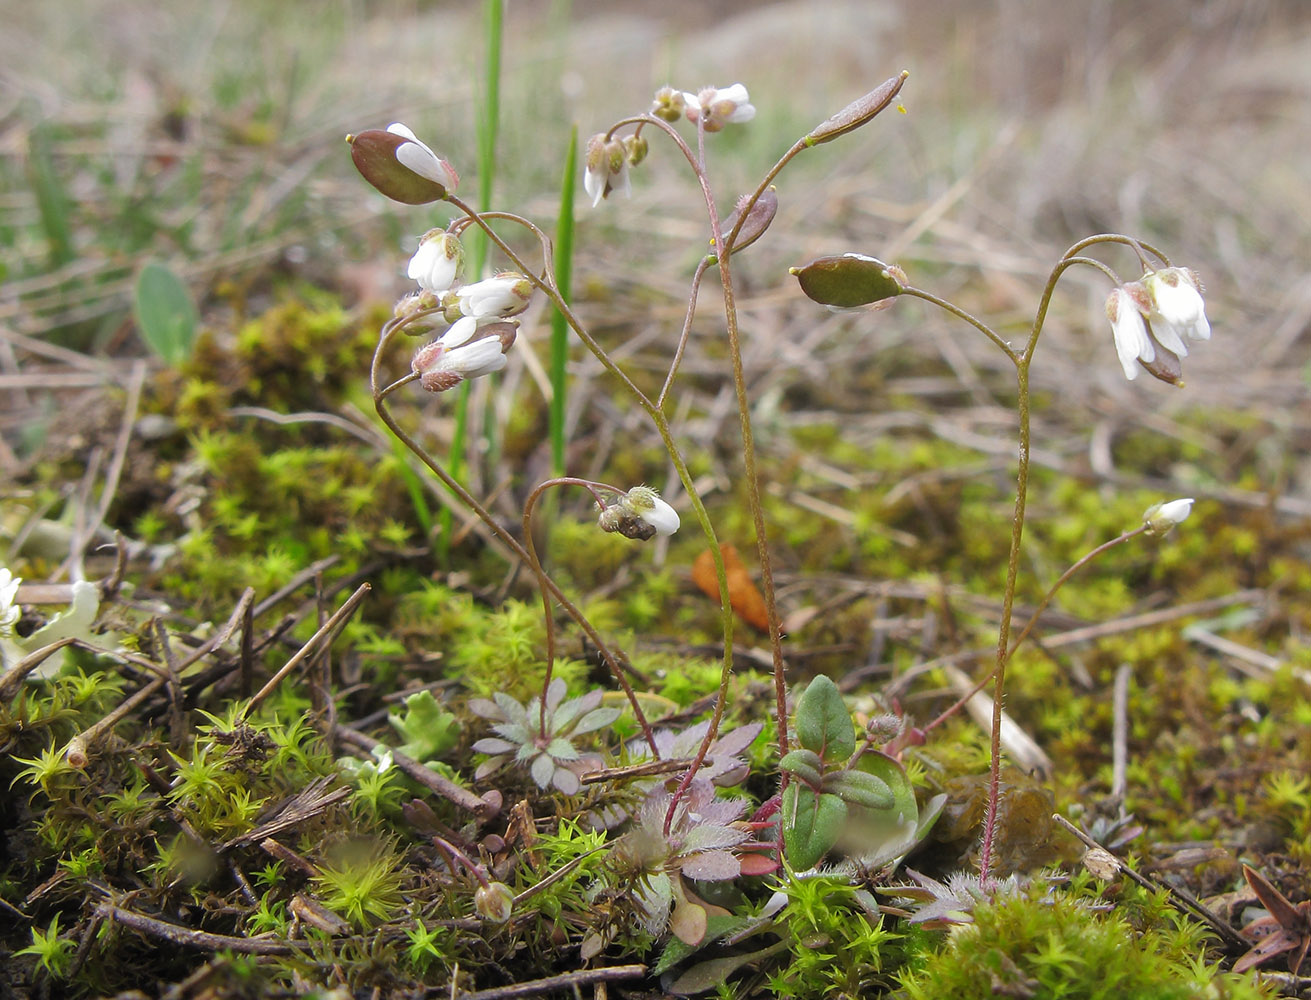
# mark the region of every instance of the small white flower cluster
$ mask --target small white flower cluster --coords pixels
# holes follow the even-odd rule
[[[1171,267],[1145,274],[1139,281],[1130,282],[1113,290],[1106,303],[1106,312],[1112,326],[1116,349],[1126,377],[1133,381],[1144,368],[1156,377],[1173,384],[1181,384],[1181,359],[1189,354],[1184,340],[1210,340],[1211,331],[1205,312],[1200,279],[1188,268]]]
[[[530,279],[511,271],[468,285],[461,285],[464,253],[457,236],[436,228],[423,235],[418,251],[412,257],[406,274],[420,285],[420,292],[404,297],[395,309],[398,317],[410,316],[423,309],[442,310],[433,314],[451,324],[444,333],[418,350],[411,363],[425,390],[443,392],[466,380],[503,369],[507,362],[506,354],[517,334],[517,321],[511,318],[526,310],[534,290]],[[425,332],[429,327],[416,323],[415,332]]]
[[[598,524],[604,531],[620,533],[626,537],[645,541],[657,534],[672,535],[681,526],[677,512],[652,489],[646,486],[638,486],[619,496],[614,504],[606,507],[600,513]]]
[[[720,132],[727,124],[748,122],[756,115],[745,85],[735,84],[726,88],[707,87],[696,93],[678,91],[667,85],[656,93],[651,114],[671,123],[685,117],[708,132]],[[595,207],[612,193],[617,192],[626,196],[631,194],[629,168],[637,166],[647,154],[647,142],[639,133],[622,139],[599,132],[588,140],[585,156],[584,189]]]
[[[739,83],[725,88],[706,87],[695,93],[677,91],[667,86],[657,91],[651,113],[672,123],[685,115],[689,122],[698,123],[707,132],[718,132],[728,124],[739,124],[753,120],[757,110],[750,102],[747,88]]]

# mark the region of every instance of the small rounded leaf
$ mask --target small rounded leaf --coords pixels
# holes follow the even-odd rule
[[[814,751],[803,747],[789,752],[779,763],[780,770],[788,773],[813,786],[818,786],[822,780],[823,765],[819,755]]]
[[[817,675],[797,702],[796,718],[798,738],[802,746],[815,752],[827,762],[844,762],[854,753],[856,746],[854,725],[842,696],[834,682],[825,675]]]
[[[895,800],[892,790],[886,782],[872,774],[856,770],[845,770],[828,773],[824,777],[824,790],[838,796],[849,804],[858,805],[877,810],[886,810],[893,807]]]
[[[805,295],[821,304],[838,308],[854,308],[878,302],[901,294],[902,286],[889,265],[872,257],[855,253],[821,257],[801,267],[791,268],[789,272],[797,278]]]
[[[783,831],[785,852],[789,863],[796,871],[804,871],[814,867],[836,842],[846,822],[848,805],[835,795],[821,794],[795,784],[790,784],[783,794]]]

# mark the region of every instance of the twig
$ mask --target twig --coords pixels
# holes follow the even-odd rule
[[[455,1000],[509,1000],[565,990],[573,990],[581,986],[639,978],[647,973],[646,965],[633,964],[605,968],[589,969],[481,991],[453,994]],[[444,991],[439,988],[430,991],[430,995]]]
[[[1099,859],[1111,865],[1115,870],[1149,891],[1164,890],[1170,897],[1176,908],[1199,919],[1210,927],[1229,944],[1246,950],[1250,943],[1244,940],[1235,929],[1212,912],[1187,891],[1159,880],[1147,878],[1136,871],[1057,812],[1052,818],[1055,822],[1083,843],[1089,850],[1098,852]]]
[[[264,955],[285,955],[299,951],[304,946],[284,940],[275,940],[242,938],[195,930],[154,918],[108,903],[102,903],[97,909],[97,915],[125,925],[150,936],[164,939],[179,945],[216,951],[225,949],[240,953]]]
[[[339,629],[354,613],[363,599],[372,589],[370,584],[365,583],[360,585],[344,603],[274,675],[251,699],[242,714],[242,720],[249,718],[250,714],[277,686],[287,675],[309,656],[318,652],[324,645],[332,640]]]
[[[1114,678],[1113,697],[1112,773],[1111,790],[1111,798],[1118,802],[1123,802],[1127,787],[1128,700],[1128,689],[1132,668],[1126,662],[1118,667]]]

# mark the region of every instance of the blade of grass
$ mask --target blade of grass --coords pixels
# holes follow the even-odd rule
[[[30,134],[28,156],[28,175],[36,200],[42,228],[49,245],[49,261],[52,270],[72,262],[74,255],[69,218],[69,202],[54,166],[50,130],[47,126],[39,125]]]
[[[557,310],[552,313],[550,349],[550,380],[552,391],[549,415],[549,427],[554,475],[560,477],[565,476],[565,451],[566,367],[568,356],[568,328],[564,315]],[[555,272],[558,289],[565,302],[570,301],[578,139],[578,128],[576,123],[571,132],[562,181],[560,206],[556,229],[555,252]]]
[[[399,439],[392,437],[392,449],[397,462],[397,471],[405,486],[415,512],[415,516],[423,531],[425,539],[431,540],[434,526],[433,514],[425,496],[422,482],[419,476],[409,465],[406,460],[408,451]]]
[[[501,63],[504,11],[504,0],[485,0],[485,30],[487,45],[485,91],[478,121],[478,167],[479,181],[478,208],[481,213],[490,209],[495,176],[495,155],[499,124]],[[455,481],[463,481],[471,387],[468,381],[459,386],[448,469]],[[480,280],[486,262],[487,244],[485,235],[475,227],[467,241],[470,267],[468,272],[472,280]],[[444,561],[449,552],[449,542],[453,521],[449,508],[443,508],[440,514],[442,531],[438,543],[438,556]],[[494,420],[486,420],[485,424],[488,437],[489,451],[494,451]]]

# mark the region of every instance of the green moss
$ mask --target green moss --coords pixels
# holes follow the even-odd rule
[[[972,923],[953,929],[940,952],[924,954],[902,977],[901,996],[907,1000],[972,999],[999,995],[1096,1000],[1123,997],[1151,997],[1161,1000],[1187,1000],[1199,996],[1252,1000],[1264,996],[1250,978],[1219,972],[1200,959],[1204,938],[1199,926],[1163,913],[1163,897],[1144,900],[1136,889],[1127,889],[1131,901],[1108,913],[1094,907],[1087,879],[1080,877],[1070,889],[1054,889],[1039,882],[1023,894],[1004,896],[975,908]]]

